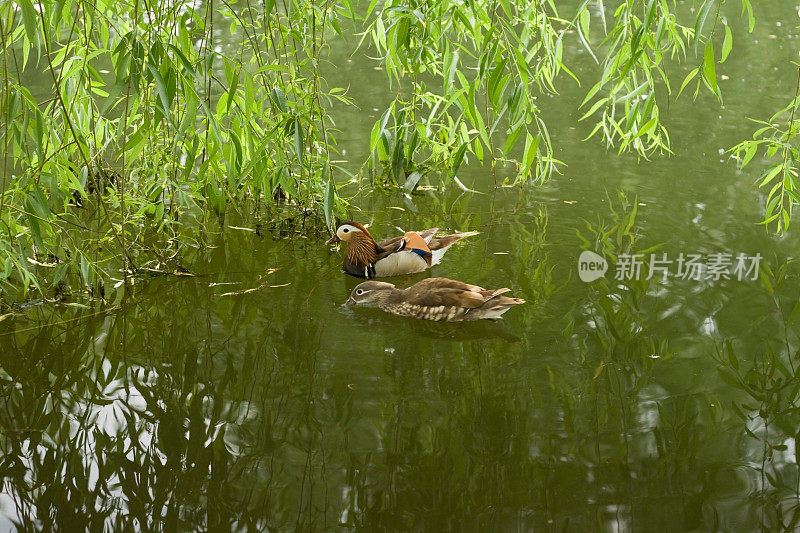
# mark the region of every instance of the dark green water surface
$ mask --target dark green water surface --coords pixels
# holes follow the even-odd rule
[[[481,232],[454,246],[432,272],[392,280],[402,286],[435,274],[495,288],[506,286],[528,303],[509,311],[502,321],[458,325],[427,323],[341,306],[358,281],[339,272],[343,252],[322,245],[328,235],[254,233],[252,221],[232,215],[212,237],[213,246],[186,256],[184,266],[199,276],[141,279],[116,310],[85,300],[87,307],[33,302],[0,322],[0,529],[337,530],[738,531],[794,529],[800,493],[796,441],[800,433],[798,361],[798,265],[791,262],[799,244],[796,231],[777,239],[760,227],[762,200],[753,182],[763,161],[742,173],[724,151],[755,129],[746,117],[765,118],[790,101],[796,78],[796,11],[782,2],[764,2],[754,34],[742,33],[723,71],[724,107],[705,95],[671,101],[664,109],[676,155],[645,160],[608,151],[596,140],[582,141],[593,125],[577,122],[582,91],[564,76],[558,97],[539,97],[563,169],[549,184],[494,188],[514,169],[491,170],[473,162],[458,175],[473,194],[452,185],[406,197],[394,191],[366,192],[352,199],[354,216],[380,237],[426,227]],[[636,239],[632,251],[658,246],[657,254],[762,254],[763,279],[614,281],[614,264],[604,280],[582,283],[576,266],[583,239],[596,243],[590,226],[616,229],[609,241]],[[346,86],[361,108],[336,110],[339,142],[354,170],[364,158],[374,117],[392,97],[384,72],[334,49],[332,84]],[[575,45],[566,52],[590,87],[596,73]]]

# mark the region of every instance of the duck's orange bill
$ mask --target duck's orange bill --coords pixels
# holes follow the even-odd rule
[[[337,236],[339,235],[334,235],[324,244],[328,245],[333,244],[340,242],[341,239]]]

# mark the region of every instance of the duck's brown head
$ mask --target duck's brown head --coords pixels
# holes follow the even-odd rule
[[[367,237],[370,241],[372,238],[364,225],[352,221],[348,221],[343,223],[338,227],[334,236],[325,243],[328,244],[333,244],[342,241],[348,241],[352,238]]]
[[[395,289],[395,285],[390,283],[375,281],[366,281],[355,287],[345,305],[366,305],[370,304],[377,305],[390,296]]]

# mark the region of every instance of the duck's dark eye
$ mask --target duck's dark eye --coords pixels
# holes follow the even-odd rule
[[[344,232],[342,233],[348,233],[349,231],[349,229],[348,228],[344,228],[342,231]]]
[[[356,292],[357,295],[361,295],[365,292],[361,289],[357,289]]]

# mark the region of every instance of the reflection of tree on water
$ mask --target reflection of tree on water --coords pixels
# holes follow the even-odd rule
[[[583,427],[570,428],[578,434],[595,435],[594,445],[586,446],[584,460],[596,465],[589,482],[601,479],[597,492],[606,496],[608,514],[620,527],[637,529],[660,513],[647,506],[661,500],[682,521],[684,529],[729,529],[758,524],[769,530],[788,530],[794,528],[798,519],[798,476],[793,451],[800,386],[791,357],[798,335],[796,301],[779,296],[793,293],[787,286],[787,263],[772,261],[761,267],[765,292],[750,297],[759,304],[775,305],[746,330],[731,330],[730,341],[719,333],[728,329],[721,306],[715,306],[705,318],[699,316],[693,326],[717,338],[704,344],[690,337],[681,349],[647,332],[656,315],[674,321],[670,291],[680,292],[674,281],[666,281],[667,286],[646,280],[608,281],[603,277],[593,284],[586,304],[576,309],[568,338],[580,355],[576,367],[577,376],[561,376],[556,389],[575,413],[596,415],[582,419]],[[635,228],[632,218],[614,214],[611,225],[588,226],[594,237],[584,239],[585,244],[593,242],[609,256],[637,251],[636,237],[619,227]],[[706,357],[718,347],[715,362],[725,385],[717,383],[712,367],[687,394],[673,367],[686,357]],[[756,354],[747,371],[735,348],[742,338],[747,340],[747,352]],[[730,298],[730,287],[706,287],[693,290],[715,292],[723,299]],[[750,293],[759,289],[745,284],[735,288]],[[728,386],[745,391],[751,398],[742,402],[740,394]],[[749,446],[747,435],[760,441],[761,447]],[[608,437],[619,436],[618,445],[609,447]],[[770,331],[778,332],[774,341],[770,340]],[[750,347],[765,341],[765,348]],[[746,422],[743,428],[737,421],[737,416]],[[759,333],[748,338],[749,329]]]
[[[792,363],[784,355],[797,343],[788,300],[766,298],[776,311],[753,326],[782,340],[751,362],[738,354],[741,341],[724,344],[715,363],[706,356],[715,344],[689,336],[667,343],[652,325],[661,320],[703,329],[711,316],[711,334],[725,334],[725,318],[692,301],[693,315],[667,312],[675,306],[670,292],[693,294],[657,280],[583,284],[585,299],[566,316],[552,313],[554,288],[545,217],[506,217],[519,238],[509,239],[528,272],[509,280],[535,304],[521,310],[520,320],[449,331],[452,326],[344,313],[316,291],[296,290],[274,305],[264,304],[265,294],[221,298],[207,279],[155,279],[117,312],[0,338],[4,488],[4,513],[25,529],[173,528],[191,530],[220,527],[329,529],[337,524],[371,529],[537,527],[592,529],[596,524],[629,529],[730,529],[742,526],[789,527],[796,495],[796,468],[792,461],[796,384]],[[605,253],[640,251],[636,218],[624,207],[597,227],[609,236]],[[211,251],[213,262],[235,272],[236,254],[248,237],[236,234]],[[683,365],[699,359],[708,372],[693,383]],[[298,265],[298,279],[316,279],[319,266]],[[730,297],[725,288],[707,287],[709,302]],[[790,288],[772,281],[773,294],[791,294]],[[714,367],[726,368],[724,383],[717,382]],[[728,383],[746,383],[745,398]]]
[[[793,459],[796,364],[787,357],[797,342],[791,281],[770,281],[775,299],[754,284],[701,285],[669,279],[613,281],[608,277],[580,287],[579,303],[567,314],[547,225],[547,216],[534,207],[482,223],[489,244],[479,263],[449,266],[503,276],[532,303],[508,320],[450,331],[452,324],[409,323],[396,317],[342,311],[335,297],[348,293],[347,279],[326,282],[325,263],[298,262],[293,272],[275,271],[277,285],[295,279],[310,281],[300,290],[221,297],[229,288],[215,282],[243,280],[242,286],[254,286],[261,251],[244,232],[227,233],[204,255],[222,274],[188,279],[155,278],[113,312],[91,316],[94,311],[62,307],[37,320],[56,325],[0,336],[0,422],[4,487],[3,513],[24,529],[174,528],[331,529],[338,524],[369,529],[543,528],[590,530],[598,525],[631,529],[710,530],[789,526],[796,496],[796,469]],[[609,254],[640,251],[639,222],[624,199],[613,204],[616,211],[592,224]],[[743,294],[765,310],[755,322],[722,313],[720,304]],[[513,232],[509,251],[525,266],[511,272],[489,246],[505,231]],[[586,242],[598,242],[595,233],[583,231]],[[88,318],[63,323],[81,312]]]
[[[758,321],[758,327],[762,334],[755,342],[743,342],[738,339],[721,343],[714,357],[720,377],[738,394],[732,402],[732,419],[738,422],[749,438],[743,445],[749,460],[745,463],[753,488],[751,498],[755,507],[752,512],[762,528],[773,530],[793,530],[800,522],[800,475],[797,458],[797,440],[800,435],[800,375],[796,356],[800,329],[800,307],[795,298],[785,296],[797,293],[796,282],[787,276],[791,261],[774,259],[762,267],[761,276],[766,312]],[[747,348],[746,353],[753,356],[743,355],[743,348]]]

